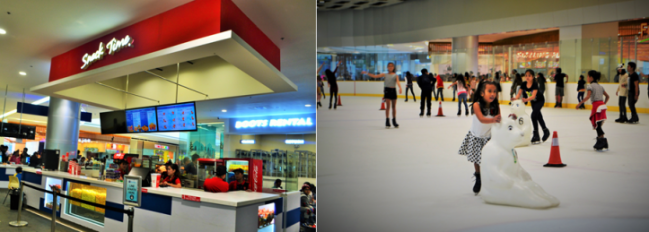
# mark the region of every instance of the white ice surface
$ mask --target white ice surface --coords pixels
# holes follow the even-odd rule
[[[385,111],[379,111],[381,98],[342,96],[343,106],[335,110],[318,109],[317,143],[318,155],[318,229],[324,231],[648,231],[649,224],[649,115],[640,113],[640,124],[631,125],[613,123],[619,112],[608,112],[608,120],[603,127],[609,142],[610,151],[598,152],[593,150],[596,134],[588,122],[589,110],[543,108],[542,112],[549,129],[558,132],[562,162],[568,165],[563,168],[544,168],[550,155],[551,139],[539,145],[517,148],[520,163],[538,184],[561,201],[560,207],[543,210],[521,208],[486,204],[472,192],[474,167],[464,157],[456,153],[470,126],[470,116],[457,117],[457,102],[443,102],[445,117],[419,118],[419,101],[406,103],[400,98],[397,104],[399,129],[385,129]],[[509,114],[509,106],[501,104],[502,114]],[[433,116],[437,113],[438,103],[433,102]],[[328,98],[321,103],[328,105]]]

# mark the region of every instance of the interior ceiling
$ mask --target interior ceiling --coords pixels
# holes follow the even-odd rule
[[[393,5],[404,2],[406,0],[317,0],[317,6],[319,11],[347,10],[363,10],[369,8],[373,8],[384,7]]]
[[[354,46],[338,47],[323,47],[316,49],[320,53],[409,53],[418,52],[427,53],[427,42],[444,42],[448,43],[452,42],[452,38],[446,38],[444,39],[439,39],[433,40],[399,44],[392,44],[373,46],[360,46],[352,47]],[[546,32],[551,31],[558,31],[558,28],[547,28],[545,29],[540,29],[520,31],[507,32],[479,35],[478,39],[480,43],[490,43],[509,38]]]
[[[191,0],[126,0],[104,1],[65,0],[40,2],[24,1],[0,0],[0,27],[8,32],[0,38],[0,83],[9,85],[11,107],[7,111],[15,108],[15,102],[22,101],[22,97],[15,97],[24,87],[34,100],[45,97],[28,92],[29,88],[48,82],[51,58],[101,36],[147,18],[184,4]],[[279,0],[251,1],[245,0],[232,0],[281,50],[281,72],[298,86],[298,91],[294,92],[264,95],[252,97],[224,99],[201,102],[198,105],[199,118],[208,119],[303,113],[315,113],[315,79],[311,78],[315,70],[315,43],[316,10],[314,1],[293,0],[289,1]],[[88,106],[89,111],[102,112],[107,110]],[[28,72],[26,76],[19,76],[20,71]],[[305,107],[308,103],[313,107]],[[227,112],[220,111],[227,108]],[[99,115],[93,114],[95,118]]]

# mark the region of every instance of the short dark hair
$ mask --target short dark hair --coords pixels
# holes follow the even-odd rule
[[[244,170],[240,168],[233,171],[235,172],[233,173],[238,174],[236,173],[244,174]]]
[[[423,73],[427,73],[428,71],[428,70],[424,68],[424,69],[421,70],[422,75]]]
[[[276,179],[274,183],[277,184],[278,182],[281,186],[282,180],[280,179]]]
[[[17,167],[16,169],[16,173],[22,173],[22,167]]]
[[[216,169],[216,176],[221,176],[226,174],[227,172],[226,167],[221,165],[222,166],[217,166]]]
[[[192,157],[192,161],[195,161],[199,159],[201,157],[197,154],[194,154],[190,157]]]
[[[598,72],[594,70],[591,70],[588,72],[588,76],[592,77],[594,81],[594,82],[598,82],[601,76],[602,75]]]
[[[636,63],[634,62],[628,62],[628,67],[633,68],[631,69],[636,70]]]

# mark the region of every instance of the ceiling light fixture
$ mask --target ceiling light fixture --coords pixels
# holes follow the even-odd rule
[[[21,71],[18,73],[22,76],[26,76],[26,72]]]
[[[6,34],[6,30],[5,30],[1,28],[0,29],[0,34]]]
[[[306,104],[305,107],[311,107],[311,105],[310,104]]]
[[[222,112],[227,112],[227,110],[225,109],[223,109]]]

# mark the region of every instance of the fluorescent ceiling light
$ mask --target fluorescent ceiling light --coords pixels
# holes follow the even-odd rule
[[[18,73],[22,76],[26,76],[26,72],[21,71]]]
[[[4,29],[0,28],[0,34],[6,34],[6,31]]]
[[[310,104],[306,104],[305,107],[311,107],[311,105]]]
[[[227,110],[225,109],[223,109],[222,112],[227,112]]]
[[[255,140],[253,139],[244,139],[239,141],[241,142],[239,143],[244,144],[255,144]]]

